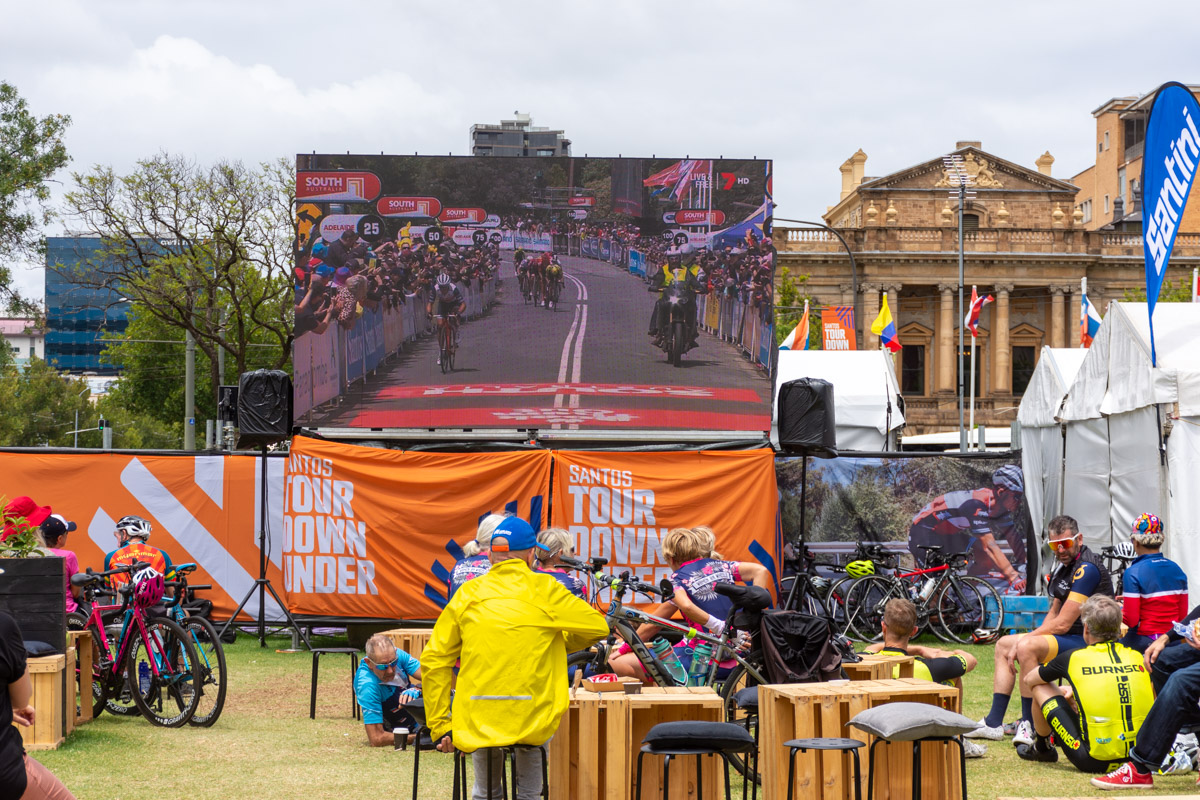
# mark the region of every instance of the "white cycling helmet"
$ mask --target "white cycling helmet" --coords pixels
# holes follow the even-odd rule
[[[120,519],[116,526],[116,530],[125,534],[130,537],[139,537],[147,540],[151,536],[152,526],[150,522],[140,517],[133,515],[129,515]]]
[[[440,273],[437,278],[436,285],[440,288],[444,288],[450,286],[452,282],[449,276],[445,273]]]

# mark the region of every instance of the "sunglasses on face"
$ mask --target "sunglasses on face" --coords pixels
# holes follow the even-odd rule
[[[364,659],[374,667],[381,670],[386,670],[390,668],[395,668],[398,664],[398,657],[394,657],[390,662],[384,663],[377,663],[368,658]]]
[[[1058,540],[1054,540],[1047,542],[1050,549],[1056,552],[1064,552],[1070,549],[1074,543],[1074,537],[1071,538]]]

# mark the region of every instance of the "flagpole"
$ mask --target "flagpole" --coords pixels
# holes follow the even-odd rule
[[[970,366],[970,405],[968,435],[968,442],[974,432],[975,422],[975,379],[977,335],[972,329],[972,344]],[[976,297],[976,287],[972,286],[972,298]],[[974,313],[974,306],[973,306],[970,313]]]
[[[1081,281],[1080,325],[1079,348],[1084,347],[1085,338],[1088,327],[1088,321],[1087,306],[1089,302],[1087,298],[1087,278],[1082,276]]]
[[[1200,302],[1200,282],[1198,282],[1198,278],[1200,278],[1200,268],[1194,268],[1192,276],[1192,303]]]

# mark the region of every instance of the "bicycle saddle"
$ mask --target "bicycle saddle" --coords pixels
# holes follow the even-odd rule
[[[724,583],[717,583],[714,587],[714,591],[719,594],[731,598],[734,608],[752,612],[764,610],[772,605],[772,600],[769,592],[761,587],[753,586],[742,586]]]
[[[943,548],[941,546],[933,545],[918,545],[919,548],[928,551],[939,551]]]

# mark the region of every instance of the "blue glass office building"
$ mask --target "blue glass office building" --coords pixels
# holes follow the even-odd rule
[[[101,240],[97,238],[69,237],[49,237],[47,241],[45,280],[46,319],[45,360],[60,369],[77,372],[117,373],[119,368],[101,361],[101,353],[108,344],[102,340],[105,335],[121,335],[126,329],[129,304],[121,302],[121,294],[107,289],[98,289],[79,285],[77,276],[93,271],[100,262]]]

